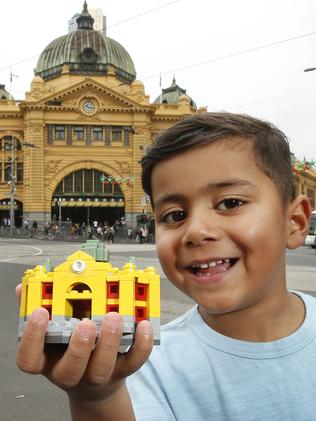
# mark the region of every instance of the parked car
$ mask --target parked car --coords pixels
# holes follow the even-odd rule
[[[309,229],[308,234],[305,239],[305,243],[303,243],[307,246],[310,246],[314,248],[316,248],[316,210],[312,212],[312,214],[311,221]]]

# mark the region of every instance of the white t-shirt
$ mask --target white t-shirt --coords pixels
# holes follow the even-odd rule
[[[149,359],[141,369],[126,380],[132,400],[137,421],[166,421],[170,420],[185,421],[309,421],[316,420],[316,299],[307,295],[297,293],[305,303],[306,315],[304,322],[298,330],[289,336],[272,342],[264,343],[247,342],[234,339],[221,335],[207,326],[200,316],[196,305],[184,315],[162,327],[161,345],[155,347]]]

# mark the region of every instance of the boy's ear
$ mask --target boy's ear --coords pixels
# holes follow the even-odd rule
[[[311,206],[308,198],[303,195],[299,195],[293,200],[289,206],[288,211],[288,228],[287,249],[294,249],[304,244],[304,240],[306,235],[308,231],[311,214]]]

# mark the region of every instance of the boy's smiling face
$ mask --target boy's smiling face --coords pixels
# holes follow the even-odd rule
[[[250,141],[235,138],[222,140],[209,145],[189,150],[156,165],[152,174],[152,192],[156,222],[156,242],[157,250],[164,272],[172,283],[199,304],[201,313],[205,315],[215,315],[224,314],[249,308],[285,292],[285,249],[287,245],[289,230],[288,206],[282,206],[281,197],[274,183],[256,164]]]

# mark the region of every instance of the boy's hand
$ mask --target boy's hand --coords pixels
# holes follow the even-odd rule
[[[72,401],[77,401],[82,403],[105,401],[116,393],[124,383],[124,379],[142,366],[149,356],[152,348],[153,342],[152,325],[147,321],[143,321],[138,324],[134,344],[125,355],[118,353],[122,332],[123,321],[118,313],[108,313],[103,320],[98,339],[96,345],[96,325],[90,320],[86,319],[81,321],[72,335],[68,345],[48,344],[44,343],[49,316],[47,310],[42,307],[33,312],[25,326],[24,333],[17,350],[17,365],[23,371],[34,374],[43,374],[53,383],[67,392]],[[18,286],[16,295],[20,295],[20,287]]]

